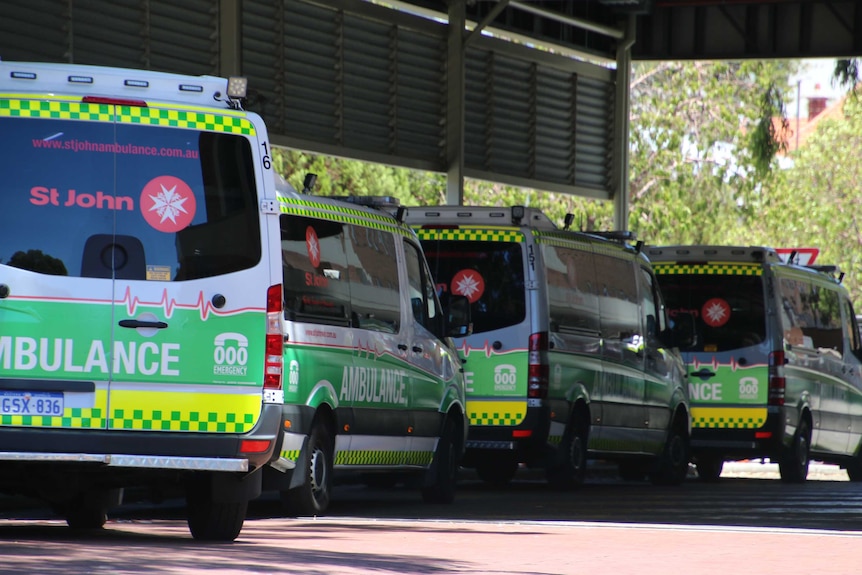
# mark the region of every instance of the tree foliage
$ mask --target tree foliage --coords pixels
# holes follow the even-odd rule
[[[804,145],[792,155],[793,165],[781,173],[767,193],[759,239],[773,245],[802,246],[816,247],[820,249],[819,263],[837,264],[846,275],[844,283],[850,291],[857,309],[862,305],[862,287],[858,284],[862,275],[862,165],[857,161],[862,153],[862,99],[850,97],[843,103],[843,114],[833,118],[824,118]]]
[[[789,78],[795,68],[793,63],[785,61],[744,61],[740,62],[673,62],[635,64],[632,91],[630,166],[630,227],[649,243],[748,243],[745,231],[751,219],[756,218],[761,188],[773,175],[774,156],[779,150],[773,117],[783,117],[783,101],[789,90]]]
[[[775,170],[781,139],[783,104],[791,89],[789,79],[797,71],[798,63],[787,61],[748,61],[740,62],[681,62],[637,63],[633,70],[630,134],[630,228],[649,244],[704,243],[821,248],[820,262],[837,263],[847,274],[846,281],[858,309],[862,306],[862,290],[853,279],[862,277],[862,168],[857,160],[862,154],[862,99],[847,98],[844,118],[820,122],[816,132],[803,147],[789,155],[794,164],[789,169]],[[439,205],[446,202],[446,176],[281,149],[274,155],[276,168],[299,190],[306,172],[318,173],[316,195],[386,195],[398,198],[403,205]],[[610,229],[613,223],[613,203],[502,185],[483,181],[465,182],[466,205],[526,205],[542,208],[560,226],[566,213],[574,213],[574,230]],[[847,87],[854,87],[858,74],[855,59],[844,66]]]

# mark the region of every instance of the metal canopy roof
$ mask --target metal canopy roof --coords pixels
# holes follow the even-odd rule
[[[467,0],[467,17],[479,22],[495,11],[500,11],[490,22],[491,26],[533,39],[601,55],[613,57],[614,39],[571,24],[585,21],[598,26],[619,26],[621,19],[634,14],[637,20],[636,41],[632,48],[632,59],[637,60],[788,58],[813,58],[818,57],[849,58],[862,55],[862,2],[850,0]],[[446,13],[447,0],[406,0],[400,3]]]
[[[627,195],[628,84],[632,59],[701,59],[851,57],[859,54],[862,42],[862,3],[850,0],[182,0],[3,0],[0,4],[0,59],[63,62],[159,70],[179,73],[247,76],[257,96],[252,108],[262,114],[270,128],[273,143],[307,151],[447,173],[447,202],[460,200],[465,177],[616,201],[617,226],[624,227]]]

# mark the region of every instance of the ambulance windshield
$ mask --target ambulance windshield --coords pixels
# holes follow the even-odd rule
[[[463,295],[470,300],[474,334],[486,332],[518,324],[524,321],[526,312],[522,244],[478,241],[451,241],[423,240],[422,245],[432,274],[436,281],[438,294],[444,302],[448,293]]]
[[[240,135],[128,123],[0,116],[0,161],[4,207],[0,212],[0,263],[45,274],[157,281],[180,281],[223,274],[252,267],[261,259],[261,239],[250,141]]]
[[[763,284],[760,276],[697,274],[663,274],[656,276],[664,296],[670,320],[680,314],[691,314],[695,319],[697,337],[692,346],[682,351],[723,352],[759,344],[766,338],[766,322]]]

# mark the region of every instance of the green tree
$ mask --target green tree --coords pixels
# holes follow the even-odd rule
[[[775,154],[778,150],[773,117],[783,115],[782,99],[790,90],[789,78],[796,68],[795,63],[787,61],[695,62],[638,63],[634,67],[631,96],[630,191],[630,228],[650,243],[748,243],[748,228],[757,223],[761,190],[772,176]]]
[[[746,61],[738,62],[684,62],[636,63],[632,81],[629,227],[650,243],[749,243],[753,228],[762,228],[763,192],[772,177],[773,158],[777,149],[773,118],[782,114],[782,97],[790,90],[789,79],[797,64],[789,61]],[[306,172],[318,173],[317,195],[390,195],[407,205],[439,205],[445,203],[446,183],[444,175],[285,150],[275,154],[276,167],[299,190]],[[541,208],[560,226],[567,212],[574,215],[573,228],[589,231],[610,229],[613,224],[613,203],[580,197],[524,189],[490,182],[469,180],[465,184],[464,202],[468,205],[527,205]]]
[[[818,123],[816,131],[801,148],[792,154],[793,166],[782,173],[768,192],[769,200],[765,205],[763,217],[764,227],[760,240],[777,246],[816,247],[820,249],[819,263],[837,264],[846,275],[845,281],[857,309],[862,309],[862,288],[856,278],[862,278],[862,165],[857,161],[862,154],[862,99],[848,97],[843,104],[843,117],[824,119]]]

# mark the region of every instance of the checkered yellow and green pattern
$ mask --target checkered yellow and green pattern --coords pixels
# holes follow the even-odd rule
[[[408,237],[413,235],[408,228],[398,225],[392,217],[382,212],[365,211],[353,208],[348,205],[341,205],[325,203],[318,201],[290,198],[279,196],[280,212],[287,214],[327,220],[397,233]]]
[[[299,450],[287,450],[280,452],[280,457],[289,460],[294,461],[298,461],[301,451]]]
[[[519,425],[523,420],[526,414],[527,409],[527,405],[525,401],[473,401],[467,400],[467,409],[470,425],[496,426],[510,426]]]
[[[704,264],[691,264],[669,263],[653,262],[654,273],[668,275],[716,275],[759,276],[763,274],[762,266],[758,264],[727,263],[715,262]]]
[[[388,451],[359,450],[361,451],[339,451],[335,458],[335,465],[409,465],[426,466],[430,465],[433,459],[434,453],[429,451],[411,451],[405,452],[388,450]]]
[[[618,243],[609,241],[604,242],[599,240],[591,241],[578,241],[573,239],[570,234],[553,233],[544,231],[533,230],[534,237],[538,243],[555,247],[587,249],[607,256],[630,260],[635,256],[635,251],[622,249]]]
[[[211,411],[149,410],[136,409],[132,410],[118,409],[112,413],[111,429],[221,433],[245,433],[253,427],[256,419],[256,414],[252,413],[239,414]],[[71,408],[65,410],[64,416],[34,416],[6,415],[0,416],[0,425],[7,426],[42,427],[87,429],[104,429],[107,425],[104,410],[97,408]]]
[[[512,228],[497,228],[493,227],[479,228],[470,227],[448,228],[429,228],[416,227],[415,230],[417,235],[420,240],[437,240],[448,241],[453,240],[486,241],[518,243],[522,243],[526,240],[522,232]]]
[[[112,122],[173,127],[249,135],[256,135],[254,125],[244,116],[226,113],[213,113],[208,110],[172,109],[153,107],[122,106],[49,99],[39,100],[0,98],[0,117],[24,117],[92,121]]]
[[[761,427],[766,423],[767,411],[766,407],[758,408],[704,408],[692,407],[691,414],[693,428],[747,429],[756,429]]]
[[[247,413],[240,414],[209,411],[149,410],[125,410],[119,409],[113,411],[112,429],[171,431],[183,431],[217,433],[244,433],[252,428],[256,419],[255,414]]]
[[[106,426],[105,411],[100,408],[66,408],[63,416],[0,415],[0,426],[46,427],[90,429],[102,429]]]

